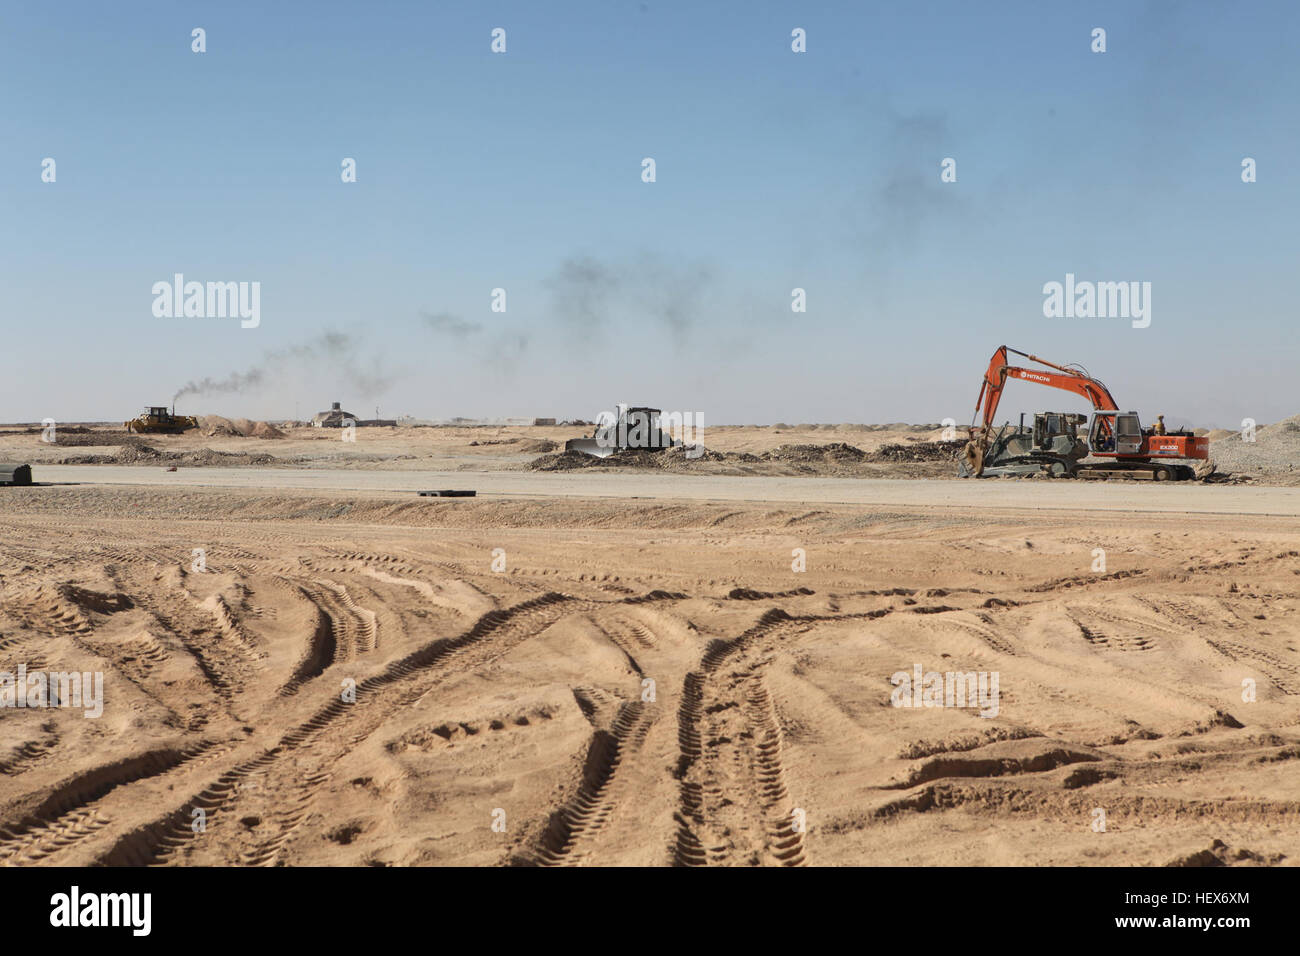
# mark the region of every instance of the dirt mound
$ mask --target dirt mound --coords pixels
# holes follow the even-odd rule
[[[836,464],[857,463],[868,459],[868,454],[861,449],[843,442],[836,442],[824,445],[797,444],[780,446],[774,450],[764,454],[763,459],[768,460],[804,464],[821,463]]]
[[[70,456],[59,460],[58,464],[72,465],[77,464],[108,464],[121,465],[154,464],[201,466],[263,465],[276,463],[277,459],[272,455],[223,452],[207,448],[196,451],[181,452],[163,451],[142,443],[131,445],[124,445],[112,454]]]
[[[573,449],[553,454],[546,454],[529,463],[528,468],[535,471],[566,471],[591,468],[661,468],[660,457],[663,451],[625,451],[602,459]]]
[[[1166,866],[1183,868],[1202,867],[1249,866],[1276,866],[1287,858],[1281,853],[1259,853],[1243,847],[1233,849],[1221,840],[1215,839],[1208,848],[1187,855],[1181,856],[1167,863]]]
[[[268,454],[256,454],[223,452],[207,448],[198,451],[179,453],[166,453],[164,457],[170,463],[193,466],[265,465],[277,463],[280,459]]]
[[[61,434],[77,434],[79,435],[92,433],[92,429],[85,426],[69,425],[57,425],[57,431]],[[45,426],[30,426],[19,430],[7,431],[6,434],[21,432],[27,434],[43,434],[45,431]]]
[[[961,441],[919,441],[911,444],[887,444],[882,446],[871,456],[871,460],[882,462],[904,462],[953,461],[959,455],[965,443]]]
[[[692,471],[714,474],[795,474],[868,477],[891,473],[880,466],[928,464],[916,477],[936,477],[934,462],[946,466],[960,453],[963,442],[919,442],[886,446],[873,453],[843,442],[820,444],[786,444],[758,455],[745,452],[719,452],[707,449],[688,451],[681,446],[659,451],[624,451],[602,459],[574,451],[543,456],[530,463],[529,469],[539,471],[561,471],[592,468],[622,468],[668,470],[682,473]]]
[[[556,454],[547,454],[537,458],[528,464],[528,469],[535,471],[566,471],[595,466],[599,463],[598,459],[580,452],[572,451],[567,451]]]
[[[122,430],[93,430],[82,428],[77,429],[60,427],[56,427],[54,445],[72,447],[101,446],[123,446],[144,444],[144,439]]]
[[[790,475],[795,474],[868,477],[883,474],[879,464],[950,461],[960,448],[961,443],[921,443],[905,446],[885,446],[890,449],[902,447],[903,451],[890,451],[882,456],[843,442],[824,444],[787,444],[758,455],[746,452],[720,452],[708,449],[677,447],[663,450],[623,451],[605,458],[598,458],[574,451],[539,457],[528,465],[534,471],[561,471],[596,468],[669,470],[678,473]]]
[[[230,419],[216,415],[210,415],[199,418],[200,431],[206,437],[217,437],[240,436],[241,434]]]
[[[279,429],[265,421],[254,421],[244,418],[232,420],[218,415],[210,415],[199,418],[200,431],[206,437],[252,437],[266,439],[278,439],[286,437]]]
[[[757,456],[745,453],[721,453],[705,449],[690,449],[690,455],[685,447],[680,445],[667,449],[645,450],[625,450],[604,458],[589,455],[579,451],[566,451],[555,454],[544,455],[532,461],[527,467],[535,471],[563,471],[592,468],[633,469],[650,469],[680,471],[689,471],[694,464],[701,462],[713,463],[758,462],[764,460]]]
[[[256,421],[250,431],[250,437],[262,439],[283,439],[285,436],[284,432],[265,421]]]

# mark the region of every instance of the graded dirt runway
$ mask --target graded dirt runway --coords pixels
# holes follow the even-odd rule
[[[1160,483],[1129,481],[904,480],[859,478],[688,475],[598,471],[573,473],[308,469],[210,467],[166,472],[157,466],[41,465],[36,473],[39,481],[56,482],[279,490],[416,492],[423,489],[468,488],[486,496],[509,497],[645,498],[699,501],[778,502],[985,509],[1122,511],[1300,516],[1300,487],[1206,485],[1198,483]]]
[[[0,519],[0,671],[103,671],[105,704],[99,720],[65,707],[0,711],[0,861],[11,864],[470,865],[537,864],[1291,864],[1300,858],[1300,553],[1296,518],[958,509],[952,496],[968,486],[1003,495],[1000,484],[951,484],[933,506],[921,481],[913,503],[882,506],[534,496],[439,500],[374,491],[98,486],[4,489]],[[893,707],[894,676],[928,671],[998,675],[995,715],[970,707]],[[1006,484],[1027,503],[1058,493],[1055,482]],[[1244,507],[1238,488],[1195,488]],[[264,486],[282,477],[248,469]],[[1167,492],[1141,485],[1123,496]]]

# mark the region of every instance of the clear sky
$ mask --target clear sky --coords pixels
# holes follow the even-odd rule
[[[1144,418],[1231,426],[1247,415],[1265,423],[1300,411],[1296,286],[1300,188],[1300,4],[1289,2],[692,3],[626,0],[574,3],[7,3],[0,18],[0,272],[5,356],[0,421],[124,419],[183,390],[178,412],[304,418],[336,399],[359,414],[589,417],[618,401],[700,412],[708,423],[970,420],[981,374],[997,344],[1085,365]],[[152,285],[178,273],[193,281],[259,281],[261,325],[245,330],[235,318],[155,318]],[[1138,330],[1125,319],[1043,317],[1044,282],[1078,280],[1151,282],[1151,326]],[[1016,382],[1001,411],[1083,410],[1075,397]],[[1242,183],[1242,158],[1257,161],[1257,183]],[[807,312],[791,312],[792,288],[806,289]],[[357,182],[340,181],[343,158],[356,159]],[[957,182],[939,181],[945,157],[956,159]],[[791,52],[793,28],[806,30],[807,53]],[[1091,52],[1093,28],[1106,29],[1106,53]],[[193,28],[206,30],[206,53],[191,52]],[[489,49],[495,27],[506,30],[506,53]],[[642,182],[642,158],[656,160],[656,182]],[[492,289],[506,289],[506,312],[492,312]],[[56,160],[56,182],[41,182],[44,158]]]

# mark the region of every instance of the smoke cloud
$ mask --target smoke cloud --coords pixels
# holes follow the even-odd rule
[[[479,323],[467,320],[447,312],[432,313],[421,312],[421,319],[425,326],[436,333],[448,335],[458,338],[463,338],[481,331],[482,327]]]
[[[257,363],[248,369],[233,372],[221,378],[206,377],[185,383],[173,396],[173,402],[188,395],[242,394],[263,387],[289,367],[314,363],[325,364],[342,384],[366,398],[381,395],[394,383],[396,376],[384,370],[377,357],[365,362],[359,356],[359,343],[347,333],[329,331],[307,342],[286,348],[267,351]]]
[[[632,262],[605,262],[589,256],[567,258],[545,282],[551,293],[550,309],[554,318],[580,337],[601,338],[613,319],[645,322],[668,332],[674,346],[683,347],[704,316],[706,295],[711,291],[715,278],[712,268],[703,263],[673,264],[653,255],[643,255]]]
[[[867,198],[865,213],[867,220],[865,240],[875,254],[894,253],[900,245],[912,245],[937,215],[950,210],[956,190],[941,183],[939,177],[939,161],[950,154],[951,138],[945,116],[937,113],[902,115],[890,110],[887,119],[887,128],[883,140],[885,146],[884,167],[875,187]]]
[[[620,280],[609,267],[591,257],[567,258],[545,282],[552,294],[551,312],[581,336],[597,334],[608,317],[610,296],[619,288]]]

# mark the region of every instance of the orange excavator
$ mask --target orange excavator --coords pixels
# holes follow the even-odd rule
[[[1207,461],[1209,456],[1209,440],[1186,430],[1167,431],[1160,416],[1156,427],[1143,429],[1137,411],[1121,411],[1108,388],[1079,365],[1060,365],[1002,345],[995,351],[982,381],[975,412],[982,415],[982,426],[971,426],[960,476],[1049,474],[1058,477],[1134,477],[1158,480],[1183,480],[1196,477],[1196,469],[1177,460]],[[1089,400],[1094,412],[1086,443],[1078,437],[1078,426],[1086,422],[1086,416],[1076,414],[1036,413],[1032,432],[1023,426],[994,428],[995,415],[1009,377],[1070,391]],[[1010,365],[1009,352],[1045,368],[1033,369]],[[1090,455],[1103,461],[1084,464],[1081,460]]]

